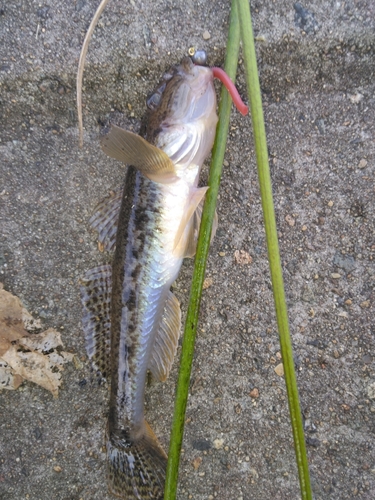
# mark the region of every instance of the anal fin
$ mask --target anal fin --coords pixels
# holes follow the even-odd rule
[[[112,276],[112,270],[110,265],[102,265],[89,270],[80,281],[81,301],[83,308],[83,314],[82,323],[85,336],[87,353],[94,367],[102,378],[106,379],[110,377],[110,346],[111,324],[110,320],[111,308]]]
[[[169,292],[159,329],[156,335],[155,342],[149,366],[149,369],[156,380],[165,381],[169,374],[177,350],[178,340],[180,334],[181,320],[181,314],[179,302],[173,293]]]

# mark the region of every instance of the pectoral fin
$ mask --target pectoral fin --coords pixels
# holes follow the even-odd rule
[[[160,381],[165,381],[168,376],[176,353],[181,324],[181,313],[179,303],[177,299],[172,292],[169,292],[167,301],[164,310],[161,323],[157,333],[150,363],[149,368],[153,376]]]
[[[196,248],[204,202],[204,198],[208,187],[201,188],[193,188],[191,194],[186,212],[181,222],[175,238],[175,244],[174,249],[175,255],[185,257],[193,257],[196,252]],[[218,225],[218,219],[216,211],[215,212],[211,235],[211,243],[215,235]]]
[[[194,257],[196,251],[197,243],[201,221],[203,207],[205,199],[203,198],[199,204],[195,212],[189,229],[184,257]],[[211,233],[211,238],[210,242],[211,244],[216,232],[218,225],[218,218],[216,210],[215,211]]]
[[[174,251],[175,255],[184,257],[189,256],[187,252],[189,244],[188,240],[190,232],[193,222],[193,217],[197,209],[204,198],[205,194],[208,189],[208,186],[200,188],[192,188],[187,206],[185,212],[184,216],[181,221],[180,225],[175,238]]]
[[[101,145],[104,152],[109,156],[135,167],[151,180],[161,183],[169,183],[174,181],[176,177],[176,171],[173,163],[165,152],[158,148],[152,145],[140,136],[116,126],[112,125],[110,132],[101,139]]]

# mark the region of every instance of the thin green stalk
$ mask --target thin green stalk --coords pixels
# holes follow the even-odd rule
[[[221,93],[221,99],[219,107],[219,120],[213,149],[209,180],[208,184],[210,188],[207,192],[201,223],[196,255],[189,303],[182,346],[179,375],[177,384],[174,414],[170,442],[165,489],[164,500],[172,500],[176,498],[180,453],[182,444],[186,409],[194,347],[203,284],[214,216],[227,138],[231,105],[231,100],[224,86]],[[236,2],[233,0],[232,6],[225,65],[225,70],[232,80],[235,80],[239,50],[240,34]]]
[[[302,500],[310,500],[312,497],[308,465],[302,421],[300,409],[289,328],[279,251],[275,217],[272,194],[271,180],[268,161],[268,155],[259,81],[258,74],[250,9],[248,0],[237,0],[241,29],[241,33],[248,91],[253,127],[256,156],[268,250],[268,254],[279,333],[288,399],[300,485]]]

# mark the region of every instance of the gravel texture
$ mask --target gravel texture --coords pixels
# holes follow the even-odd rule
[[[84,347],[77,279],[88,269],[111,258],[99,252],[88,220],[97,202],[123,183],[124,168],[106,157],[99,148],[100,125],[110,119],[121,120],[130,128],[137,131],[145,105],[145,98],[169,64],[179,61],[191,46],[208,50],[210,65],[223,65],[229,12],[227,1],[111,1],[102,17],[89,49],[84,88],[84,149],[78,149],[75,101],[75,75],[82,40],[98,2],[86,0],[50,1],[14,0],[0,3],[0,107],[1,111],[0,252],[1,276],[5,289],[20,297],[30,312],[42,319],[43,327],[61,329],[65,349],[76,354],[79,362],[66,367],[58,399],[32,383],[24,383],[17,391],[0,393],[0,500],[103,500],[109,498],[105,484],[104,441],[108,388],[94,384]],[[291,2],[266,0],[251,2],[253,15],[281,251],[295,359],[315,499],[375,499],[375,365],[374,292],[375,34],[375,5],[373,0]],[[194,362],[180,475],[178,499],[263,500],[299,499],[299,491],[268,266],[250,120],[233,112],[218,207],[219,228],[210,252]],[[151,385],[147,393],[147,418],[167,450],[178,361],[167,383]],[[185,262],[174,290],[185,314],[192,271],[192,261]],[[245,96],[243,65],[239,65],[238,90]]]

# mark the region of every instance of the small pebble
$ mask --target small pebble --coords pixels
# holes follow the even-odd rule
[[[197,458],[193,459],[192,464],[195,470],[199,470],[198,469],[200,466],[202,462],[202,458],[200,457],[195,457]]]
[[[223,448],[224,440],[220,438],[218,438],[214,440],[213,443],[215,449],[221,449]]]
[[[333,202],[331,199],[328,203],[328,206],[331,207],[332,207],[334,203]]]
[[[363,99],[363,95],[359,93],[356,93],[356,94],[349,96],[350,101],[354,104],[358,104]]]
[[[289,226],[293,227],[295,224],[295,220],[292,216],[288,215],[286,215],[285,219]]]
[[[280,377],[284,375],[284,370],[283,363],[281,363],[277,365],[274,369],[275,373],[279,376],[280,376]]]
[[[334,279],[338,279],[342,277],[341,276],[339,273],[331,273],[331,277]]]
[[[252,476],[256,479],[260,478],[259,477],[259,475],[257,471],[255,470],[257,469],[251,468],[250,471],[249,471]]]
[[[358,165],[358,168],[361,169],[365,168],[366,167],[368,162],[367,161],[366,159],[361,159]]]
[[[205,30],[202,35],[203,39],[205,40],[209,40],[211,37],[210,33],[206,30]]]
[[[56,472],[60,473],[62,470],[63,469],[59,466],[54,466],[53,468],[55,472]]]
[[[256,388],[255,388],[251,390],[249,394],[250,396],[250,397],[254,398],[258,398],[259,396],[259,390]]]
[[[208,277],[204,279],[203,286],[202,285],[203,290],[208,289],[213,283],[213,279],[210,277]]]
[[[234,256],[236,263],[240,265],[244,265],[251,264],[252,260],[252,258],[250,255],[250,254],[243,250],[236,250],[234,254]]]

